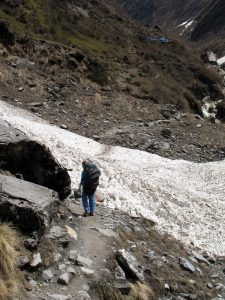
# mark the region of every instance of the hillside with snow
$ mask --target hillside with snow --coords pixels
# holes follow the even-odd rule
[[[145,24],[152,25],[158,25],[162,29],[164,33],[179,37],[184,42],[188,44],[188,46],[195,47],[201,50],[213,50],[219,55],[224,55],[224,41],[225,37],[224,35],[225,21],[224,23],[225,4],[225,0],[206,0],[196,1],[190,0],[180,1],[176,0],[166,1],[162,0],[158,1],[150,0],[143,1],[131,0],[118,0],[131,17]]]
[[[112,147],[100,144],[92,140],[54,126],[23,110],[0,101],[0,117],[13,126],[25,132],[29,137],[46,145],[63,166],[67,167],[70,171],[73,187],[76,188],[79,184],[81,168],[81,161],[88,156],[97,163],[102,172],[100,188],[106,197],[105,205],[128,212],[132,215],[141,215],[156,222],[159,230],[167,232],[188,244],[192,243],[196,246],[215,254],[224,255],[225,243],[225,226],[224,222],[225,204],[225,188],[224,184],[225,168],[225,161],[200,164],[179,160],[172,160],[144,152],[120,147]]]
[[[175,0],[168,1],[162,0],[159,1],[153,0],[137,1],[139,0],[118,0],[122,6],[128,13],[131,17],[136,19],[146,24],[157,25],[161,27],[166,33],[177,34],[179,30],[178,26],[183,23],[185,23],[185,25],[197,17],[202,10],[210,3],[210,0],[202,0],[198,1],[188,0],[183,1]]]

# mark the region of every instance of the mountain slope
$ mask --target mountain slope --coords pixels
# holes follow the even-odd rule
[[[153,25],[156,24],[163,28],[167,32],[176,32],[177,30],[176,26],[182,23],[192,19],[196,17],[201,11],[211,0],[199,0],[201,1],[188,0],[184,1],[174,0],[169,1],[163,0],[155,1],[157,0],[147,0],[143,1],[133,0],[118,0],[124,9],[134,18],[145,23]]]
[[[157,24],[164,30],[162,31],[178,36],[184,41],[190,41],[189,45],[197,46],[201,49],[208,49],[215,50],[220,55],[224,54],[225,34],[224,35],[225,21],[224,17],[225,13],[225,0],[219,0],[216,1],[208,0],[195,1],[191,0],[180,1],[176,0],[167,1],[161,0],[160,1],[148,0],[142,2],[135,0],[118,0],[122,5],[129,14],[129,15],[138,20],[151,25]]]
[[[220,89],[217,84],[217,78],[209,71],[204,69],[199,61],[190,53],[178,43],[171,41],[163,45],[151,39],[158,31],[135,24],[124,15],[116,1],[102,1],[98,0],[88,1],[81,0],[77,1],[57,1],[49,0],[45,1],[41,0],[36,1],[30,0],[18,1],[12,0],[0,2],[0,29],[2,42],[9,51],[21,57],[27,58],[39,64],[53,68],[57,65],[70,70],[103,86],[109,84],[116,90],[130,95],[138,99],[143,99],[156,103],[172,103],[182,109],[199,111],[200,101],[204,96],[210,94],[213,99],[219,99],[221,95]],[[74,54],[78,49],[82,50],[83,54]],[[51,43],[45,41],[50,39]]]

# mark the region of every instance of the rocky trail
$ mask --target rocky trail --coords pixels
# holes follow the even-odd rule
[[[60,207],[56,218],[48,231],[41,240],[39,246],[35,251],[40,253],[42,262],[32,273],[24,271],[28,280],[27,287],[28,291],[26,299],[39,300],[55,299],[59,300],[70,299],[78,300],[99,299],[114,299],[112,290],[119,291],[123,294],[123,298],[117,294],[118,299],[137,299],[126,297],[130,290],[134,290],[138,281],[148,283],[155,295],[145,299],[159,299],[163,300],[176,299],[212,299],[213,295],[219,296],[213,300],[224,299],[222,291],[225,277],[224,270],[224,258],[202,256],[195,248],[187,248],[183,245],[169,236],[160,235],[154,228],[154,224],[142,219],[135,219],[123,213],[105,208],[101,203],[97,203],[97,214],[93,217],[82,217],[83,210],[79,199],[75,199],[71,196]],[[65,228],[70,228],[69,235]]]
[[[114,244],[112,237],[117,235],[112,229],[108,229],[114,225],[104,223],[107,215],[99,213],[93,217],[82,217],[83,211],[80,200],[77,203],[69,202],[61,208],[60,218],[55,220],[50,231],[50,239],[54,240],[57,253],[54,253],[58,260],[50,269],[43,271],[42,276],[37,277],[37,285],[33,292],[28,293],[28,299],[90,299],[88,292],[90,288],[90,284],[96,283],[106,276],[109,276],[109,270],[106,268],[108,260],[111,257]],[[68,237],[63,230],[66,226],[70,229],[72,236],[69,246],[64,249],[60,244],[68,243]],[[63,281],[59,284],[60,273],[62,275],[69,274],[68,280]],[[48,271],[53,273],[53,278],[48,278],[45,282],[45,273],[48,274]],[[45,259],[45,253],[43,253],[43,259]],[[51,253],[51,248],[47,250]]]

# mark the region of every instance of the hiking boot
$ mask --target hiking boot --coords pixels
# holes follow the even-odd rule
[[[83,217],[87,217],[89,215],[86,211],[83,215]]]
[[[89,215],[91,216],[94,216],[94,213],[92,212],[91,211]]]

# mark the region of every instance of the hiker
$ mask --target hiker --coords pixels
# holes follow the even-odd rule
[[[84,215],[85,217],[89,215],[94,217],[95,207],[95,201],[94,194],[99,184],[99,178],[101,174],[100,170],[98,168],[93,162],[88,159],[82,162],[83,171],[82,171],[80,184],[79,189],[83,190],[82,191],[82,201],[84,209]]]

